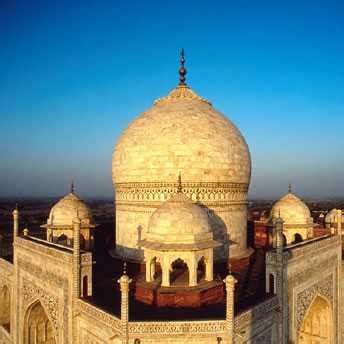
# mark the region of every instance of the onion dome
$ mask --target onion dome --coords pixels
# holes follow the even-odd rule
[[[192,201],[180,191],[167,200],[151,215],[145,240],[140,241],[142,247],[156,249],[172,249],[176,250],[183,249],[197,250],[221,245],[213,240],[213,235],[207,213],[202,207]]]
[[[92,215],[90,210],[83,200],[79,199],[72,189],[72,191],[57,202],[52,208],[50,212],[48,220],[47,225],[54,226],[73,226],[73,220],[77,217],[81,220],[81,224],[88,225],[92,222]]]
[[[337,223],[338,219],[338,209],[332,209],[326,214],[325,218],[325,222],[326,224],[330,224]],[[342,216],[342,223],[344,223],[344,216]]]
[[[112,165],[113,184],[158,182],[171,183],[175,182],[175,177],[179,172],[183,172],[183,181],[188,182],[221,182],[249,184],[251,172],[251,161],[248,147],[241,133],[231,121],[212,106],[210,102],[197,95],[185,82],[184,53],[182,52],[179,84],[170,94],[163,98],[156,100],[152,107],[138,116],[121,135],[114,149]]]
[[[275,218],[281,217],[284,221],[284,225],[301,225],[310,224],[313,222],[310,211],[307,205],[299,198],[291,192],[291,189],[289,189],[289,192],[274,204],[271,211],[270,215],[270,219]]]

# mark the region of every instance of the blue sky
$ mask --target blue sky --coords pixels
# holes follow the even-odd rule
[[[342,1],[114,1],[63,1],[5,0],[0,2],[0,196],[53,196],[67,193],[70,180],[74,179],[79,193],[85,197],[112,196],[111,157],[114,144],[120,133],[135,116],[149,107],[153,101],[169,92],[177,84],[178,54],[182,46],[186,51],[187,81],[200,95],[212,101],[216,108],[227,115],[239,128],[249,144],[253,163],[253,170],[250,197],[275,198],[286,192],[288,183],[292,182],[297,193],[305,197],[326,197],[344,196],[344,46],[344,5]]]

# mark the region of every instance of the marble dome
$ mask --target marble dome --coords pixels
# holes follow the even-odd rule
[[[181,192],[178,192],[165,202],[152,214],[150,218],[146,235],[145,242],[163,244],[178,244],[176,245],[194,244],[208,242],[209,246],[213,246],[214,243],[212,231],[207,213],[202,207],[193,202],[185,195]]]
[[[337,222],[338,218],[338,213],[337,215],[338,209],[332,209],[326,214],[325,219],[325,223],[328,224],[332,224]],[[344,216],[342,216],[342,223],[344,223]]]
[[[143,253],[137,243],[147,235],[150,218],[154,211],[170,198],[177,190],[176,176],[181,173],[183,177],[183,190],[187,197],[193,201],[197,200],[209,209],[211,226],[215,239],[223,244],[214,251],[215,260],[223,260],[228,258],[228,237],[233,244],[231,248],[231,257],[246,257],[251,253],[247,246],[247,195],[251,174],[251,161],[249,149],[244,138],[234,124],[225,116],[214,108],[209,101],[197,95],[185,82],[185,77],[180,75],[180,83],[166,97],[156,100],[150,108],[136,117],[118,139],[112,155],[112,177],[114,188],[115,207],[116,255],[127,257],[137,261],[142,261]]]
[[[308,224],[312,222],[311,214],[309,209],[307,205],[299,198],[290,191],[273,205],[270,215],[270,219],[280,217],[284,220],[284,225],[301,225]]]
[[[72,226],[74,218],[78,217],[81,221],[81,224],[90,224],[92,221],[92,215],[90,210],[86,204],[73,192],[72,192],[67,195],[58,201],[52,208],[50,212],[47,224],[53,226]]]
[[[186,85],[182,85],[175,88],[167,97],[157,100],[152,107],[138,116],[123,133],[116,144],[113,154],[112,169],[113,184],[139,182],[175,182],[176,175],[181,171],[184,182],[227,182],[249,184],[251,172],[251,161],[248,147],[241,133],[229,119],[213,108],[210,102],[200,97]]]

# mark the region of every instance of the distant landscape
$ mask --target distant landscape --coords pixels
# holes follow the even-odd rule
[[[23,228],[27,227],[30,231],[37,232],[41,231],[40,225],[46,223],[51,207],[59,200],[56,198],[24,198],[20,199],[10,198],[6,199],[4,198],[0,199],[0,233],[10,233],[12,229],[12,211],[18,202],[18,208],[20,212],[20,227]],[[95,222],[103,228],[107,228],[111,232],[114,227],[114,205],[113,200],[105,198],[106,199],[94,199],[87,202],[91,209]],[[321,213],[325,213],[333,208],[344,209],[344,198],[342,199],[305,200],[311,211],[315,221]],[[249,200],[248,206],[249,216],[249,220],[259,219],[262,214],[268,215],[273,203],[277,200]]]

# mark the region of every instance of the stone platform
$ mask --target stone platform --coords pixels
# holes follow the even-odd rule
[[[170,287],[161,287],[161,276],[158,276],[154,281],[149,283],[145,281],[145,275],[141,274],[137,279],[136,283],[135,298],[136,300],[149,305],[154,305],[158,307],[166,307],[179,308],[184,307],[196,308],[204,305],[222,303],[224,296],[223,282],[220,280],[216,280],[209,282],[201,279],[196,287],[188,287],[186,274],[180,274]]]

